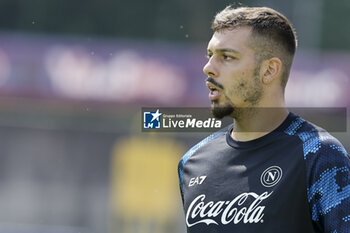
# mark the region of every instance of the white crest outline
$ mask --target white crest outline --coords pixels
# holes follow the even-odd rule
[[[262,174],[260,178],[261,183],[264,187],[268,187],[269,188],[275,186],[281,179],[283,175],[282,169],[278,166],[271,166],[266,169],[265,170]],[[272,182],[269,181],[266,177],[266,175],[272,174],[270,173],[275,170],[277,177],[272,180]]]

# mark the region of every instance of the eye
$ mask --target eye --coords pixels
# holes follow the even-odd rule
[[[223,54],[222,57],[223,59],[227,61],[232,60],[236,59],[235,58],[231,56]]]
[[[206,56],[206,58],[210,59],[211,58],[213,54],[209,54],[209,52]]]

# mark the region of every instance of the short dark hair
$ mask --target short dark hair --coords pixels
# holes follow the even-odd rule
[[[228,29],[228,30],[246,26],[251,28],[252,32],[252,43],[251,44],[256,52],[256,55],[259,60],[266,59],[276,56],[280,58],[285,66],[283,71],[281,83],[282,87],[286,85],[293,59],[297,46],[297,42],[295,30],[289,20],[285,16],[273,9],[266,7],[241,7],[235,8],[230,5],[216,15],[212,24],[213,31],[217,32]]]

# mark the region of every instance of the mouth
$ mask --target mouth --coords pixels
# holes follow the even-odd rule
[[[209,94],[209,98],[211,101],[215,101],[215,100],[219,99],[220,95],[221,97],[221,92],[219,88],[215,85],[210,82],[207,81],[206,84],[207,88],[210,90]]]

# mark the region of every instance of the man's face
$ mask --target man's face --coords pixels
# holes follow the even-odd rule
[[[230,30],[225,30],[214,33],[208,45],[207,54],[209,59],[203,70],[208,77],[206,81],[206,85],[210,89],[209,98],[212,102],[211,108],[213,115],[219,119],[228,115],[236,118],[238,113],[237,109],[242,108],[255,106],[259,103],[263,90],[259,75],[260,66],[256,63],[254,51],[248,44],[251,33],[250,28],[244,27]]]

